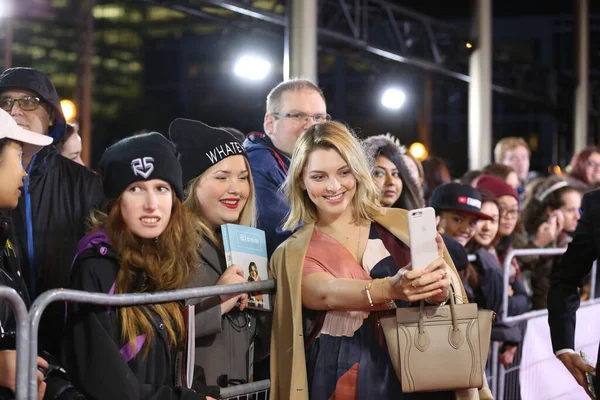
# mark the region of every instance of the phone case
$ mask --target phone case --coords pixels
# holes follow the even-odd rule
[[[408,220],[410,243],[410,250],[412,266],[413,270],[425,269],[430,264],[438,258],[438,249],[436,241],[437,234],[435,213],[434,209],[429,207],[409,211],[408,216]]]

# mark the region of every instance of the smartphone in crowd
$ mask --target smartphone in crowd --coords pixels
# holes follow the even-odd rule
[[[413,270],[419,270],[424,269],[430,264],[438,258],[438,247],[436,241],[437,234],[435,213],[434,209],[430,207],[415,209],[408,212],[408,221],[411,261]]]
[[[593,399],[597,399],[595,391],[594,381],[593,383],[594,374],[589,372],[585,372],[585,378],[587,389],[589,393]],[[593,365],[588,358],[585,352],[581,351],[579,355],[583,358],[582,359],[586,364]]]

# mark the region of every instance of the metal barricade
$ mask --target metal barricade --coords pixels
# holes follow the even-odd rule
[[[13,309],[17,326],[16,347],[17,364],[16,365],[16,400],[26,400],[28,397],[27,375],[28,357],[29,348],[28,347],[29,336],[28,314],[26,306],[19,294],[13,289],[8,287],[0,286],[0,299],[8,301]],[[35,394],[37,399],[37,382]],[[37,358],[37,348],[35,354]]]
[[[509,285],[510,277],[510,266],[512,261],[515,257],[540,255],[557,256],[564,254],[567,248],[554,248],[552,249],[518,249],[510,251],[505,258],[503,268],[503,287],[504,287],[502,307],[502,321],[508,323],[521,323],[525,329],[528,320],[537,317],[547,315],[548,313],[547,309],[532,311],[516,316],[508,316],[508,304],[509,298],[507,289]],[[520,369],[520,362],[522,346],[519,346],[518,352],[512,365],[506,370],[498,361],[498,354],[500,343],[494,342],[492,357],[496,359],[492,361],[492,383],[491,388],[495,399],[500,400],[505,400],[506,378],[507,374],[513,374],[514,378],[514,384],[510,386],[513,392],[509,398],[512,400],[520,399],[518,374]],[[596,304],[600,304],[600,301],[595,300],[596,279],[597,271],[597,261],[593,263],[591,272],[590,295],[590,300],[581,303],[580,307],[585,307]]]
[[[137,294],[120,294],[112,295],[101,293],[93,293],[75,290],[63,289],[50,290],[41,294],[32,305],[28,320],[29,326],[25,318],[25,334],[29,334],[29,351],[26,350],[20,354],[30,357],[28,365],[22,365],[25,369],[29,367],[28,374],[22,374],[24,378],[23,388],[27,386],[27,378],[29,387],[29,399],[37,400],[37,356],[39,324],[42,314],[50,303],[58,301],[66,301],[109,306],[128,306],[161,303],[204,297],[238,293],[271,291],[276,288],[276,282],[272,280],[264,281],[186,289],[166,292]],[[257,382],[238,386],[236,397],[246,387],[245,395],[254,393]],[[27,347],[26,341],[22,346]],[[23,399],[28,397],[19,397]]]
[[[223,400],[267,400],[270,387],[270,380],[262,380],[255,382],[233,386],[221,389],[220,394],[220,399]]]

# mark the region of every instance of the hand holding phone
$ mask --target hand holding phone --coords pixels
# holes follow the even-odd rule
[[[584,373],[585,377],[585,381],[587,389],[587,391],[591,398],[595,400],[597,397],[596,398],[595,388],[593,380],[595,373],[585,371],[587,372]],[[580,354],[584,363],[593,366],[593,365],[588,358],[585,352],[581,350]]]

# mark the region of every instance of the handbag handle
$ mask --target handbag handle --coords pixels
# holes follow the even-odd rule
[[[450,284],[449,289],[450,293],[449,294],[449,305],[451,317],[452,329],[456,333],[459,329],[458,324],[455,312],[455,292],[452,284]],[[424,334],[424,300],[420,300],[420,311],[418,325],[418,330],[419,334]]]

